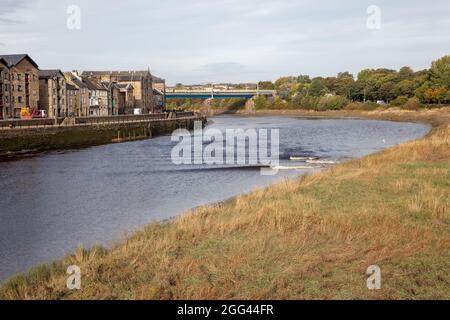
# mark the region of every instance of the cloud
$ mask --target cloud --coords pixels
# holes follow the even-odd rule
[[[16,15],[18,11],[29,8],[33,5],[34,0],[29,1],[25,0],[0,0],[0,6],[1,10],[0,15],[0,24],[4,24],[19,23],[21,20],[20,16]]]
[[[368,30],[366,26],[367,15],[366,8],[374,2],[370,0],[350,0],[345,2],[332,0],[315,1],[311,0],[172,0],[158,1],[130,0],[126,2],[118,2],[111,6],[107,0],[45,0],[0,0],[0,41],[5,44],[1,51],[28,52],[42,67],[67,69],[140,69],[149,67],[170,83],[183,82],[228,81],[243,82],[272,79],[285,75],[308,74],[313,75],[330,75],[346,70],[355,73],[362,68],[383,66],[393,68],[409,65],[417,69],[427,67],[432,60],[449,53],[449,11],[448,0],[434,0],[432,6],[418,0],[378,1],[382,14],[382,30]],[[81,30],[71,31],[66,28],[67,7],[70,3],[81,7]]]

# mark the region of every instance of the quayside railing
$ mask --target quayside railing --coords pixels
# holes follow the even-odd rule
[[[186,118],[195,116],[195,112],[176,112],[174,113],[148,114],[146,115],[127,115],[105,116],[98,116],[80,117],[66,118],[62,117],[58,118],[30,119],[12,119],[0,120],[0,129],[29,128],[49,127],[66,126],[89,125],[102,124],[125,123],[144,122],[160,120]],[[68,119],[70,121],[64,121]]]

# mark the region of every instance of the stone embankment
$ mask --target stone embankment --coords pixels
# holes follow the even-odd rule
[[[57,119],[5,120],[0,122],[0,160],[20,155],[24,155],[53,150],[75,149],[105,144],[152,138],[158,135],[170,134],[175,130],[179,128],[193,129],[195,120],[206,123],[206,117],[189,112],[168,115],[164,114],[127,116],[94,117]]]

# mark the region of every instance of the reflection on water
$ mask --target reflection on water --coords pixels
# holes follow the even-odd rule
[[[56,259],[73,250],[79,245],[88,246],[98,243],[105,245],[144,224],[173,217],[192,207],[225,199],[259,186],[264,186],[285,177],[292,177],[312,170],[283,170],[275,176],[261,176],[259,168],[224,168],[198,165],[188,166],[175,166],[171,161],[171,150],[176,143],[170,141],[170,137],[160,137],[150,140],[103,146],[63,153],[53,153],[16,162],[0,163],[0,280],[38,264]],[[214,118],[211,127],[220,129],[233,128],[280,128],[280,166],[305,166],[301,159],[294,161],[290,157],[307,157],[338,161],[362,156],[423,135],[430,129],[425,125],[366,120],[312,120],[278,117],[266,117],[248,118],[223,116]]]

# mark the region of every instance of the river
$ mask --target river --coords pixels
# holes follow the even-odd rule
[[[19,272],[24,272],[37,264],[49,262],[65,255],[81,245],[87,247],[98,244],[107,246],[147,223],[164,220],[178,215],[187,209],[208,203],[217,202],[288,177],[295,177],[311,170],[284,170],[273,176],[260,175],[260,169],[235,167],[225,169],[219,166],[195,165],[174,165],[171,160],[171,152],[176,142],[172,142],[169,135],[148,140],[118,144],[105,145],[81,150],[62,152],[53,152],[18,161],[0,163],[0,282]],[[291,166],[296,162],[289,160],[291,156],[317,157],[338,162],[367,155],[402,142],[423,136],[430,130],[429,126],[420,124],[370,120],[346,119],[305,119],[286,117],[250,117],[221,116],[212,118],[213,122],[208,128],[226,129],[241,128],[263,128],[280,130],[280,165]]]

